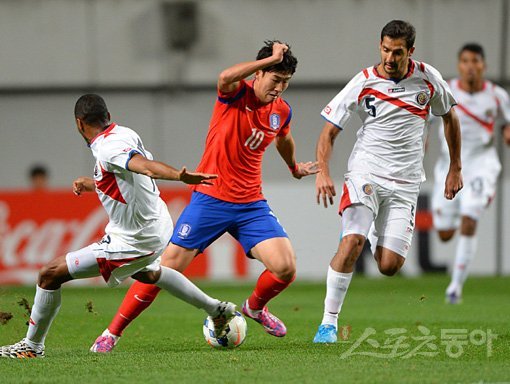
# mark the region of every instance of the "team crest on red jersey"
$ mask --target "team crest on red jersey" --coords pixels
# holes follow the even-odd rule
[[[416,99],[417,103],[422,106],[427,104],[427,103],[429,100],[429,98],[426,92],[424,91],[422,91],[417,94]]]
[[[269,116],[270,127],[273,129],[279,129],[280,125],[280,115],[275,113],[274,113]]]

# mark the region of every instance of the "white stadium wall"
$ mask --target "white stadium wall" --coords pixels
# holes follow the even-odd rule
[[[215,96],[214,86],[218,72],[228,65],[254,57],[264,39],[275,38],[290,42],[299,61],[298,69],[285,96],[293,108],[292,131],[297,143],[298,160],[313,160],[315,144],[323,123],[320,110],[356,72],[377,62],[379,33],[384,23],[396,17],[411,21],[417,28],[416,58],[434,65],[448,78],[456,75],[456,51],[466,41],[478,41],[486,47],[489,78],[510,77],[510,64],[502,71],[501,9],[504,1],[446,0],[423,1],[389,0],[385,1],[271,0],[238,1],[218,0],[198,1],[198,41],[187,53],[166,49],[162,1],[109,0],[0,1],[0,49],[2,53],[0,77],[0,191],[27,188],[27,170],[32,163],[41,162],[50,167],[52,187],[69,187],[74,177],[91,173],[93,162],[90,152],[74,127],[73,110],[75,100],[82,92],[99,91],[105,98],[115,121],[136,129],[157,158],[176,166],[194,167],[199,161]],[[320,279],[325,275],[329,260],[335,251],[341,226],[335,207],[327,210],[316,206],[313,180],[294,181],[274,149],[270,147],[264,161],[264,189],[271,205],[291,236],[298,258],[299,278]],[[510,168],[506,167],[502,175],[502,203],[495,202],[481,221],[479,248],[472,270],[478,274],[510,273],[510,240],[504,236],[510,224]],[[223,279],[233,277],[233,244],[223,238],[210,252],[208,278]],[[355,141],[356,121],[337,138],[332,166],[339,193],[348,156]],[[430,234],[430,258],[433,265],[445,265],[453,259],[454,244],[442,245]],[[439,148],[436,132],[431,132],[425,167],[430,179]],[[416,239],[402,273],[409,275],[421,273],[418,257],[418,243]],[[502,269],[497,267],[495,236],[498,231],[503,234]],[[256,262],[249,262],[248,277],[255,278],[260,268]],[[366,273],[376,276],[375,262],[366,263]],[[496,226],[496,214],[502,212],[503,226]],[[429,193],[432,180],[428,180],[421,190]],[[503,154],[505,164],[509,157],[507,148]],[[5,233],[5,226],[0,228],[0,237]]]

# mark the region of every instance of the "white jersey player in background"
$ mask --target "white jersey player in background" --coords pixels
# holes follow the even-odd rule
[[[477,240],[476,231],[477,223],[495,195],[497,180],[501,170],[501,165],[494,144],[494,135],[503,124],[503,133],[506,143],[510,145],[510,101],[506,91],[484,78],[486,66],[483,47],[477,44],[471,43],[463,46],[458,53],[458,71],[460,77],[450,81],[450,87],[457,102],[456,110],[461,124],[463,172],[465,187],[455,200],[448,201],[441,192],[441,184],[448,170],[448,151],[443,138],[440,156],[435,166],[435,184],[432,203],[434,225],[442,241],[449,241],[457,230],[460,229],[451,281],[446,291],[446,301],[454,305],[461,301],[463,286],[468,274],[468,267],[477,250]]]
[[[179,170],[153,159],[152,155],[146,150],[138,134],[129,128],[110,123],[110,114],[103,99],[99,95],[87,94],[79,98],[75,106],[76,127],[91,149],[96,162],[94,170],[94,179],[83,177],[76,179],[73,184],[73,190],[76,195],[95,190],[109,217],[109,222],[105,229],[105,235],[101,241],[79,250],[57,258],[46,265],[40,271],[26,337],[16,344],[0,347],[0,357],[21,358],[31,358],[44,357],[44,342],[52,322],[59,310],[61,303],[61,285],[69,280],[103,276],[109,287],[114,287],[130,276],[144,283],[155,284],[196,307],[203,309],[214,318],[216,332],[222,333],[229,318],[234,317],[235,305],[210,298],[179,272],[159,265],[159,257],[167,245],[173,230],[172,220],[165,204],[159,196],[159,191],[153,179],[161,179],[181,181],[187,184],[208,184],[208,180],[214,179],[216,175],[187,172],[185,168]]]
[[[412,238],[418,193],[424,174],[422,161],[424,154],[424,139],[429,113],[442,117],[445,125],[445,134],[450,151],[450,165],[444,189],[445,198],[452,199],[462,187],[459,122],[452,107],[455,103],[455,99],[438,71],[426,64],[412,60],[411,56],[414,51],[415,29],[410,23],[394,19],[384,27],[381,33],[380,47],[381,63],[360,72],[346,86],[321,112],[326,122],[317,144],[317,158],[321,171],[316,178],[317,202],[323,201],[325,207],[332,202],[336,192],[329,170],[329,162],[336,137],[354,114],[360,115],[362,125],[357,134],[357,139],[349,160],[340,206],[343,228],[343,236],[337,252],[331,261],[327,274],[327,286],[323,319],[314,339],[315,343],[333,343],[337,341],[338,316],[352,277],[355,263],[361,252],[371,225],[374,223],[377,247],[374,255],[381,273],[390,276],[398,272],[404,263]]]

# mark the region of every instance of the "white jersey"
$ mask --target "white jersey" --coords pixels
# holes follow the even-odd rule
[[[376,66],[365,69],[356,75],[345,87],[323,110],[321,116],[342,130],[354,113],[358,114],[362,121],[362,126],[357,133],[357,139],[348,162],[348,171],[356,173],[369,173],[382,177],[409,183],[419,183],[425,180],[425,174],[423,168],[424,140],[428,124],[429,113],[439,116],[446,114],[456,102],[447,84],[436,69],[426,64],[410,60],[408,74],[402,79],[398,81],[383,78],[377,73]]]
[[[485,81],[482,90],[474,93],[470,93],[462,89],[459,79],[454,79],[449,82],[452,91],[458,103],[455,109],[459,117],[461,127],[462,147],[461,154],[464,172],[470,172],[471,168],[483,169],[487,172],[489,167],[495,174],[499,173],[501,166],[494,144],[494,128],[500,121],[505,124],[510,124],[510,102],[508,94],[505,90],[489,81]],[[447,161],[449,154],[443,130],[439,128],[439,137],[441,141],[441,148],[442,162]]]
[[[91,142],[90,147],[96,160],[94,171],[94,177],[97,194],[109,217],[109,222],[105,229],[106,234],[117,237],[123,242],[141,251],[153,252],[166,246],[171,236],[173,225],[166,205],[159,196],[159,191],[153,179],[147,176],[132,172],[127,169],[128,162],[134,154],[140,154],[148,159],[153,160],[152,154],[145,149],[139,135],[129,128],[112,123],[109,127],[94,138]],[[127,253],[124,248],[116,251]]]

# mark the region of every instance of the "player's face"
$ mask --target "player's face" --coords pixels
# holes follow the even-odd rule
[[[479,81],[483,79],[486,67],[485,62],[481,55],[477,53],[465,50],[459,55],[458,69],[461,79],[469,83],[473,83]]]
[[[287,88],[292,75],[287,73],[275,72],[269,72],[257,71],[255,78],[257,78],[255,82],[254,87],[255,94],[262,104],[266,104],[272,102],[278,98]]]
[[[408,63],[411,56],[414,51],[414,47],[407,49],[406,42],[403,38],[392,39],[385,35],[383,39],[380,43],[381,64],[377,69],[382,69],[383,73],[380,75],[387,75],[384,77],[395,78],[401,78],[406,75],[408,68]]]

